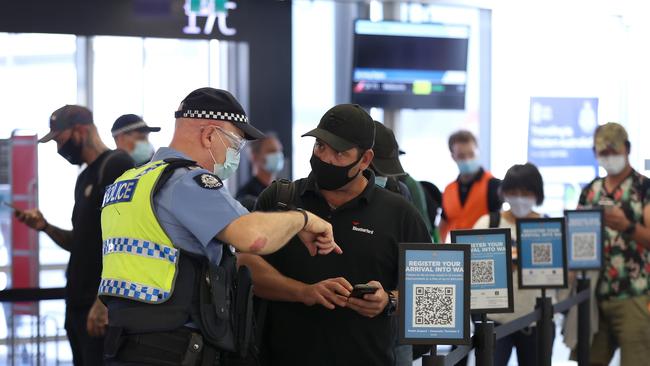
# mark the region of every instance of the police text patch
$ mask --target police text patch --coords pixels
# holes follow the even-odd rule
[[[207,189],[219,189],[223,187],[223,183],[217,176],[212,174],[205,173],[203,174],[196,175],[193,179],[197,182],[200,187]]]
[[[139,180],[135,179],[120,181],[108,186],[105,191],[102,207],[121,202],[128,202],[132,200],[134,193],[138,181]]]

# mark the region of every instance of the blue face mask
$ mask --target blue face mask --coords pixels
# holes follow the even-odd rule
[[[387,177],[379,176],[375,176],[375,185],[380,186],[378,187],[384,188],[386,187],[387,179],[388,179]]]
[[[227,146],[222,140],[220,135],[217,134],[223,145],[226,146],[226,157],[224,163],[218,163],[214,157],[211,150],[209,148],[208,150],[214,162],[213,173],[222,180],[226,180],[237,170],[240,160],[240,154],[237,150]]]
[[[474,158],[474,159],[461,160],[457,162],[458,168],[461,175],[472,174],[476,173],[480,170],[481,166],[479,160]]]
[[[130,154],[134,161],[137,166],[141,165],[149,161],[153,155],[154,151],[153,145],[149,142],[145,140],[140,140],[135,143],[134,150]]]
[[[278,151],[279,152],[270,153],[265,156],[265,164],[264,168],[267,172],[274,173],[278,173],[283,169],[284,165],[284,157],[283,153]]]

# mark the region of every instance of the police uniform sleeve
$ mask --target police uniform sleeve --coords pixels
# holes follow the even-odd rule
[[[177,220],[205,246],[220,232],[234,220],[249,212],[241,204],[232,197],[219,178],[203,169],[186,173],[173,187],[171,201],[172,213]]]

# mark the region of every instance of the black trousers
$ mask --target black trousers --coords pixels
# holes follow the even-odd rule
[[[66,306],[65,327],[73,356],[73,364],[76,366],[92,366],[103,365],[103,351],[104,337],[92,337],[88,334],[86,325],[90,306],[84,307],[70,306]]]

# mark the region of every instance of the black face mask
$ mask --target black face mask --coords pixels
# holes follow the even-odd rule
[[[58,149],[58,153],[70,163],[74,165],[80,165],[83,163],[82,156],[82,146],[74,143],[72,135],[65,144]]]
[[[354,176],[350,177],[348,176],[348,172],[361,160],[362,156],[357,160],[348,166],[337,166],[330,164],[324,162],[313,154],[310,162],[312,170],[319,188],[326,190],[336,190],[344,186],[357,177],[361,170],[358,171]]]

